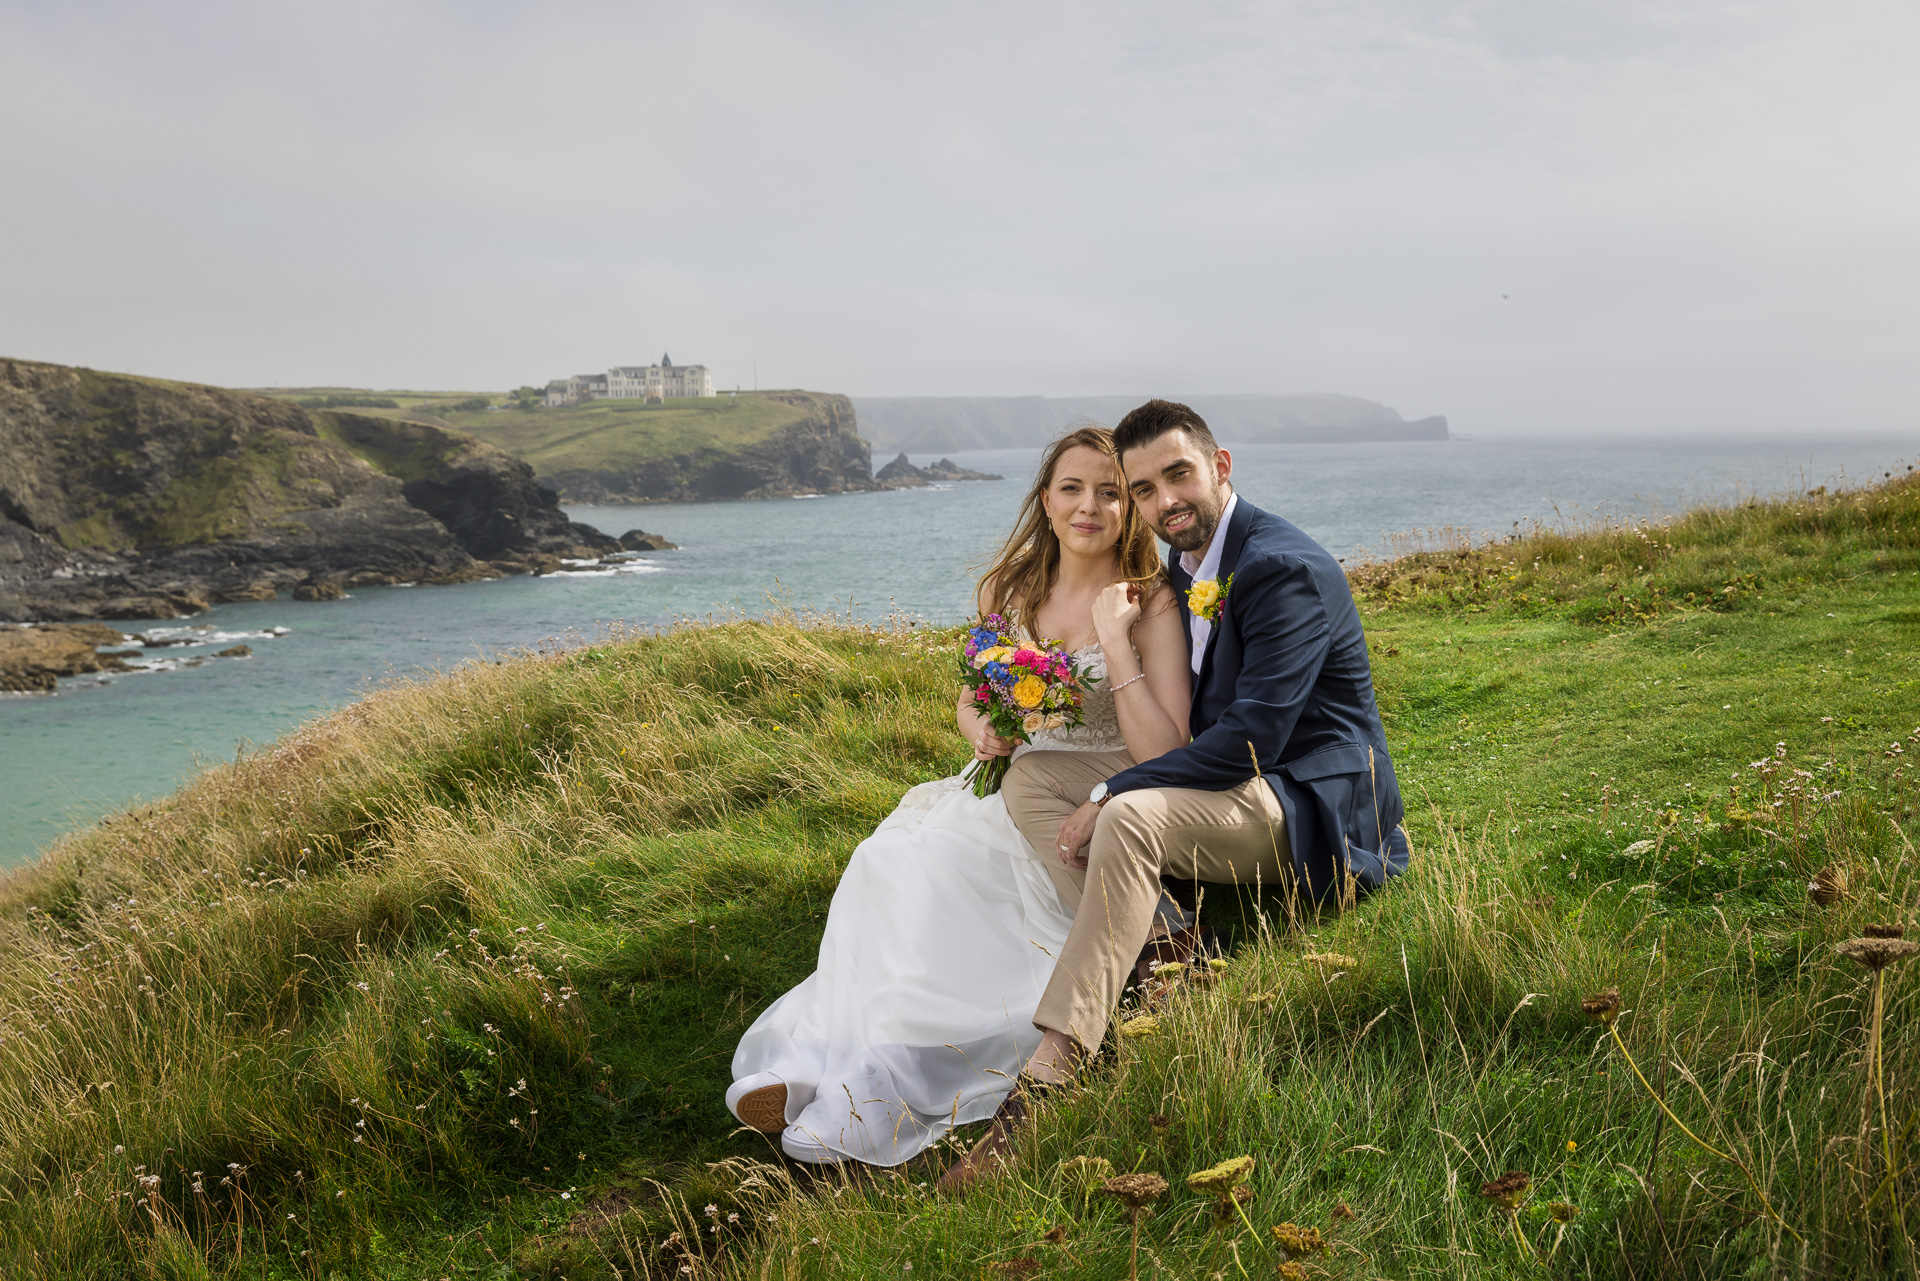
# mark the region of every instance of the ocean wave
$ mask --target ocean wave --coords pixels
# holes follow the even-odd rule
[[[643,561],[631,561],[618,563],[588,562],[564,562],[582,566],[578,568],[552,571],[542,576],[548,578],[589,578],[638,575],[665,572],[667,567]]]
[[[276,639],[290,633],[291,629],[281,626],[255,630],[234,631],[220,630],[210,625],[205,624],[193,626],[161,627],[150,628],[139,634],[136,642],[147,648],[197,647],[211,645],[231,645],[243,641]],[[119,645],[109,645],[101,648],[118,649]]]

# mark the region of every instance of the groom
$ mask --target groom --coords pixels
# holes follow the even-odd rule
[[[1133,503],[1172,551],[1169,570],[1187,631],[1194,681],[1189,744],[1089,786],[1072,753],[1035,752],[1014,762],[1001,788],[1010,814],[1037,851],[1057,855],[1064,898],[1079,898],[1075,921],[1033,1020],[1045,1035],[1024,1076],[1041,1089],[1068,1080],[1079,1060],[1099,1048],[1128,974],[1147,940],[1165,873],[1178,880],[1291,885],[1312,900],[1346,902],[1405,870],[1409,854],[1401,799],[1372,691],[1365,636],[1344,573],[1334,558],[1297,527],[1240,499],[1231,486],[1232,460],[1192,408],[1152,399],[1123,418],[1113,434]],[[962,1187],[1011,1146],[1011,1131],[1025,1116],[1032,1087],[1025,1080],[1008,1096],[985,1139],[942,1180],[947,1188]]]

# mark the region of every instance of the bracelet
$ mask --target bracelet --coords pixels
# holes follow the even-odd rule
[[[1143,670],[1142,672],[1112,688],[1111,693],[1116,694],[1130,685],[1145,678],[1146,674]]]

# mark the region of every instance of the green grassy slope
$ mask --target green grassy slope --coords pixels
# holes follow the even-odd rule
[[[1553,1251],[1552,1276],[1903,1275],[1920,1219],[1912,1162],[1920,1147],[1920,962],[1886,972],[1886,1132],[1863,1071],[1864,974],[1831,951],[1868,921],[1916,920],[1913,755],[1920,752],[1920,481],[1693,515],[1671,526],[1535,535],[1490,549],[1438,551],[1355,572],[1418,853],[1409,877],[1342,918],[1314,919],[1217,891],[1206,910],[1244,940],[1219,983],[1173,992],[1151,1033],[1123,1039],[1075,1099],[1048,1109],[1014,1170],[956,1203],[930,1196],[937,1159],[879,1179],[793,1184],[758,1137],[734,1135],[720,1100],[735,1039],[760,1008],[807,972],[839,866],[907,785],[959,769],[943,635],[748,622],[543,654],[388,690],[199,781],[167,802],[104,820],[0,885],[0,1271],[27,1276],[900,1276],[1125,1274],[1129,1231],[1116,1205],[1073,1189],[1058,1161],[1078,1153],[1174,1178],[1241,1153],[1258,1158],[1246,1227],[1214,1228],[1209,1201],[1178,1186],[1143,1227],[1142,1275],[1275,1275],[1271,1226],[1288,1220],[1335,1234],[1319,1275],[1540,1276],[1522,1250]],[[1698,1143],[1665,1118],[1577,1001],[1609,983],[1624,990],[1624,1041]],[[1536,1191],[1514,1224],[1474,1193],[1508,1168],[1530,1171]],[[1833,865],[1849,872],[1848,897],[1826,909],[1808,902],[1808,878]],[[1787,1227],[1767,1217],[1746,1177],[1706,1147],[1739,1156]],[[1562,1235],[1546,1203],[1578,1207]]]
[[[348,393],[338,389],[276,389],[275,394],[291,400],[330,394],[374,394],[395,400],[399,409],[357,408],[354,413],[395,417],[419,416],[473,435],[530,463],[543,476],[570,470],[619,471],[630,469],[647,460],[678,455],[704,456],[729,453],[761,441],[809,415],[805,400],[778,400],[755,392],[657,403],[605,400],[578,405],[493,411],[450,408],[474,397],[464,393]]]

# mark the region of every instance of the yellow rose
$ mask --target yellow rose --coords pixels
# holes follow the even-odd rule
[[[1219,583],[1215,580],[1203,580],[1194,583],[1188,594],[1189,611],[1198,617],[1208,617],[1216,604],[1220,593]]]
[[[1022,678],[1014,687],[1013,694],[1016,703],[1023,708],[1034,708],[1042,701],[1046,692],[1046,686],[1039,678],[1030,675]]]

